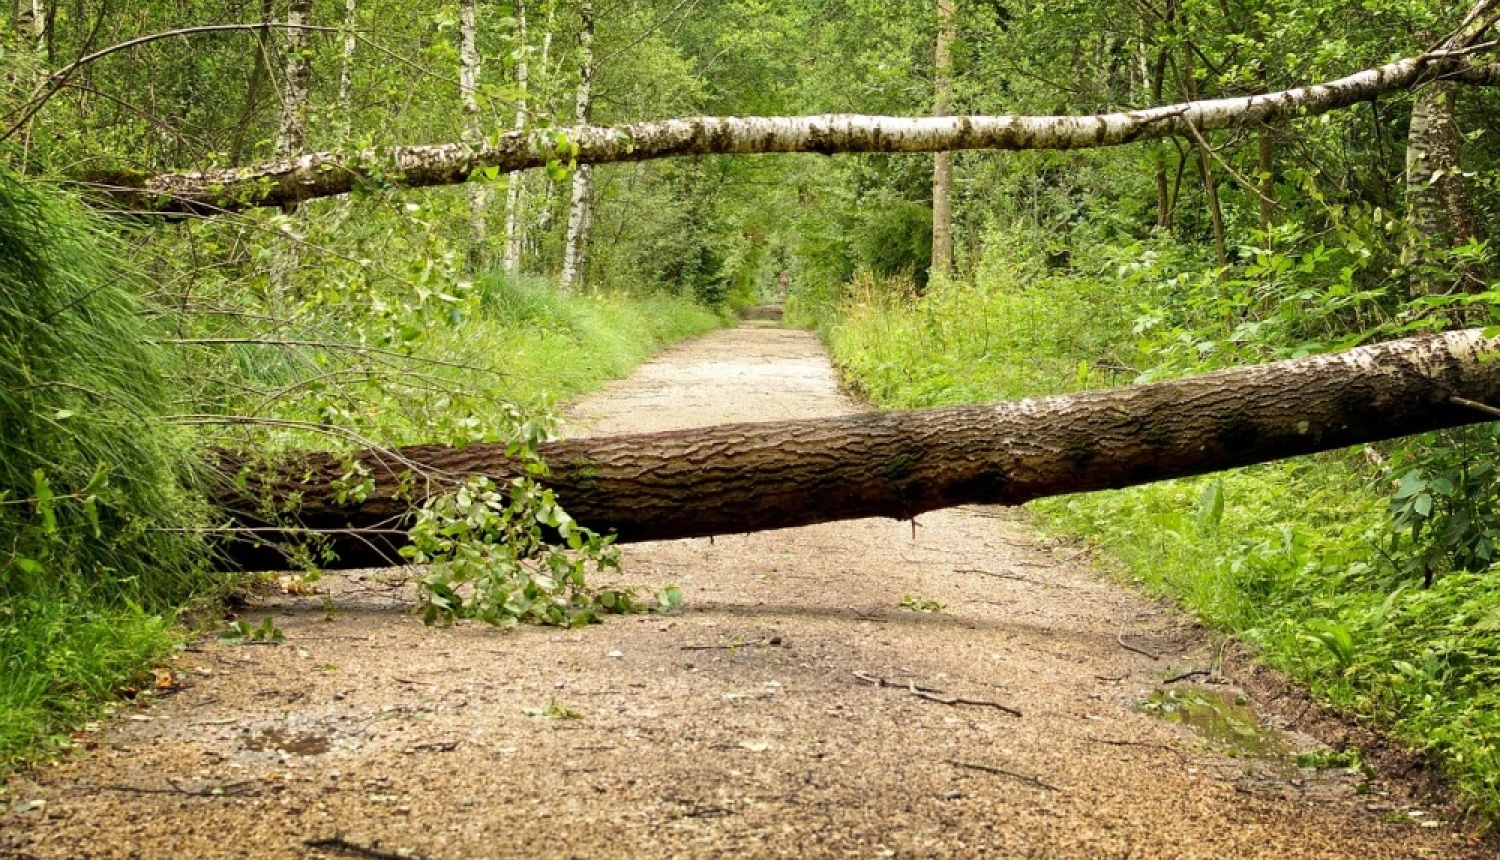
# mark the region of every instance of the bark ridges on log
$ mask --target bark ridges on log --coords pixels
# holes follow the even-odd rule
[[[990,404],[557,441],[540,447],[552,473],[544,481],[578,522],[626,542],[746,532],[873,516],[910,518],[926,511],[972,503],[1014,505],[1045,496],[1120,487],[1218,470],[1491,419],[1453,399],[1500,403],[1500,359],[1500,343],[1473,329],[1142,386]],[[340,559],[329,567],[357,567],[396,563],[400,535],[347,533],[339,530],[399,527],[415,504],[478,473],[503,480],[517,474],[502,445],[476,445],[461,449],[429,444],[353,455],[376,485],[360,505],[339,504],[339,489],[351,459],[314,451],[269,471],[249,469],[240,480],[248,494],[226,487],[217,500],[235,522],[264,527],[260,499],[296,500],[301,526],[326,532]],[[228,556],[243,567],[284,567],[276,553],[235,544]],[[226,457],[221,468],[230,477],[241,472],[242,461]]]

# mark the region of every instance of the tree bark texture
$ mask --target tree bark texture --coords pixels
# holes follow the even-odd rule
[[[568,222],[565,235],[564,259],[560,279],[564,290],[572,290],[580,286],[583,279],[593,214],[591,205],[592,175],[591,165],[580,158],[573,174]],[[587,127],[591,116],[594,67],[593,47],[594,17],[592,0],[582,0],[580,10],[582,24],[579,36],[580,60],[580,76],[576,99],[576,114],[579,128]]]
[[[1461,166],[1459,155],[1461,137],[1454,115],[1455,85],[1447,81],[1432,81],[1418,89],[1413,100],[1406,154],[1406,197],[1408,222],[1418,240],[1440,248],[1451,248],[1484,239],[1484,232]],[[1473,265],[1461,271],[1458,284],[1431,285],[1435,290],[1481,292],[1487,288],[1485,274],[1481,268]]]
[[[505,217],[505,232],[502,265],[504,271],[514,274],[520,270],[523,247],[523,231],[522,210],[524,202],[524,173],[512,170],[508,175]],[[527,122],[529,81],[526,7],[525,0],[516,0],[515,6],[517,53],[516,82],[517,86],[515,130],[519,133],[524,131]]]
[[[932,246],[930,277],[945,278],[951,275],[954,266],[952,201],[953,167],[953,154],[949,152],[937,152],[934,157],[932,188]],[[955,35],[955,0],[937,0],[938,22],[935,50],[935,84],[934,117],[948,116],[951,111],[952,69],[951,48]]]
[[[353,85],[354,63],[357,45],[357,30],[358,0],[345,0],[344,6],[343,27],[338,91],[339,131],[340,139],[346,141],[353,135]]]
[[[306,31],[300,28],[310,23],[312,0],[290,0],[286,24],[292,25],[285,30],[286,48],[286,62],[280,130],[276,142],[276,150],[279,156],[286,156],[300,151],[306,148],[307,116],[311,71],[306,51]],[[278,206],[298,201],[278,201]]]
[[[1464,402],[1500,404],[1500,359],[1500,339],[1487,339],[1476,328],[1142,386],[990,404],[559,441],[541,446],[552,473],[544,481],[578,522],[624,541],[659,540],[763,530],[874,516],[909,518],[934,509],[974,503],[1015,505],[1044,496],[1121,487],[1198,474],[1494,418]],[[350,459],[314,451],[268,470],[226,456],[220,467],[228,479],[216,501],[240,527],[263,527],[264,500],[295,505],[301,526],[325,533],[340,558],[329,567],[362,567],[399,563],[400,532],[414,505],[474,474],[504,479],[516,473],[501,444],[462,448],[428,445],[355,455],[376,484],[362,503],[340,505],[336,488],[350,469]],[[275,550],[240,542],[227,547],[228,560],[251,570],[286,566]]]
[[[613,127],[578,126],[559,130],[513,131],[492,142],[387,147],[347,153],[311,152],[248,167],[153,175],[127,171],[96,171],[84,178],[111,188],[118,204],[139,211],[212,213],[292,203],[351,192],[367,177],[411,188],[463,183],[477,169],[493,166],[504,172],[544,167],[557,156],[550,141],[560,131],[577,145],[579,165],[628,162],[710,154],[883,152],[906,153],[988,149],[996,150],[1067,149],[1113,146],[1173,137],[1196,139],[1193,133],[1281,122],[1343,108],[1411,86],[1425,76],[1444,74],[1467,83],[1500,84],[1500,70],[1466,66],[1466,59],[1440,51],[1370,69],[1326,83],[1260,95],[1189,102],[1141,110],[1086,116],[968,116],[917,118],[853,115],[794,117],[702,117],[643,122]]]
[[[460,95],[464,118],[464,141],[472,146],[482,142],[483,136],[480,106],[477,93],[481,64],[477,43],[477,0],[460,0]],[[483,267],[487,240],[486,210],[487,206],[487,188],[482,182],[469,183],[468,190],[470,210],[471,237],[467,256],[472,271],[478,271]]]

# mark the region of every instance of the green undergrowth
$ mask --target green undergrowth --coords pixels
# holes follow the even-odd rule
[[[1497,493],[1489,465],[1500,451],[1493,429],[1484,427],[1121,490],[1032,502],[1043,528],[1102,547],[1120,576],[1153,594],[1170,598],[1209,624],[1257,646],[1262,661],[1285,672],[1344,713],[1385,727],[1406,742],[1434,754],[1475,807],[1494,820],[1500,812],[1500,581],[1490,568],[1491,540],[1500,530],[1489,494]],[[802,296],[793,304],[794,320],[821,329],[847,381],[879,406],[893,408],[951,404],[1064,392],[1187,373],[1224,364],[1310,350],[1203,336],[1160,307],[1156,284],[1187,285],[1189,266],[1139,279],[1131,268],[1100,257],[1063,272],[1052,272],[1019,243],[993,251],[971,281],[941,285],[916,298],[906,284],[858,278],[838,296]],[[1221,304],[1234,287],[1229,280],[1203,276],[1192,283]],[[1461,483],[1479,502],[1467,506],[1459,501]],[[1286,322],[1310,328],[1303,316]]]
[[[66,730],[97,712],[103,702],[173,647],[172,621],[179,605],[213,588],[202,568],[199,543],[187,530],[204,521],[190,491],[193,470],[192,437],[163,421],[171,403],[166,377],[175,370],[173,354],[149,343],[158,332],[142,318],[138,287],[118,268],[116,240],[73,201],[0,174],[0,771],[54,753],[67,742]]]
[[[315,299],[299,310],[297,330],[272,337],[252,332],[252,343],[225,348],[214,342],[197,348],[196,355],[211,380],[198,399],[221,420],[224,444],[261,452],[283,448],[344,448],[421,443],[464,443],[509,440],[520,424],[550,411],[559,403],[623,375],[662,347],[723,325],[723,317],[689,299],[664,292],[566,294],[544,277],[494,273],[476,280],[445,283],[422,293],[392,290],[393,296],[358,297],[358,308],[347,296],[322,304]],[[234,321],[210,319],[202,326],[234,325]],[[350,345],[336,350],[321,347],[329,342]]]

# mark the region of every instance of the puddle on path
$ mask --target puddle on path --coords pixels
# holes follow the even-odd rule
[[[1262,760],[1282,765],[1294,765],[1294,752],[1281,732],[1259,725],[1251,708],[1243,697],[1222,691],[1196,687],[1180,688],[1159,688],[1139,707],[1143,712],[1190,728],[1207,739],[1225,748],[1229,757]]]
[[[245,748],[255,751],[274,750],[304,756],[320,755],[331,750],[331,741],[326,735],[312,734],[292,734],[274,728],[262,730],[244,739]]]

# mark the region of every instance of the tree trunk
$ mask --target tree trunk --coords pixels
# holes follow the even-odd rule
[[[987,149],[997,150],[1072,149],[1121,145],[1175,137],[1193,139],[1194,133],[1280,122],[1346,107],[1410,86],[1425,75],[1440,74],[1471,84],[1500,85],[1500,68],[1468,66],[1463,59],[1441,54],[1410,58],[1318,85],[1247,97],[1218,99],[1091,116],[982,116],[913,118],[847,115],[800,117],[700,117],[636,123],[615,127],[584,126],[557,130],[577,145],[579,165],[628,162],[710,154],[881,152],[908,153]],[[313,152],[246,167],[154,175],[131,171],[95,171],[81,178],[106,187],[117,204],[137,211],[180,212],[208,215],[276,205],[349,193],[369,167],[378,168],[384,181],[412,188],[462,183],[477,169],[494,166],[503,172],[544,167],[551,156],[533,146],[530,135],[514,131],[480,147],[462,143],[388,147],[348,153]]]
[[[524,201],[524,174],[520,171],[511,171],[508,176],[505,221],[505,242],[503,254],[503,270],[513,274],[520,271],[523,249],[522,218],[522,208]],[[517,109],[515,129],[518,134],[525,131],[528,106],[528,57],[526,5],[524,0],[516,0],[515,11],[517,26]]]
[[[1217,264],[1222,269],[1228,265],[1226,239],[1221,206],[1216,179],[1213,173],[1210,160],[1211,156],[1206,138],[1201,130],[1194,137],[1200,175],[1210,216]],[[1199,98],[1195,69],[1194,50],[1192,43],[1184,38],[1182,45],[1182,85],[1185,97],[1191,102],[1196,102]]]
[[[1173,200],[1169,190],[1165,144],[1158,143],[1154,147],[1154,175],[1157,203],[1157,229],[1171,230],[1173,217]],[[1163,96],[1166,69],[1168,56],[1166,47],[1158,51],[1151,75],[1151,92],[1153,104],[1159,104]]]
[[[1406,156],[1406,176],[1408,224],[1418,245],[1444,250],[1483,240],[1484,232],[1468,189],[1459,158],[1460,135],[1454,116],[1455,85],[1441,80],[1427,83],[1417,91],[1413,101]],[[1419,286],[1423,292],[1482,292],[1487,288],[1484,267],[1476,263],[1462,268],[1456,283],[1425,283]]]
[[[591,192],[592,166],[580,159],[572,177],[572,193],[566,234],[561,282],[565,290],[575,290],[582,282],[592,222]],[[576,110],[578,126],[585,127],[590,121],[594,67],[593,47],[594,19],[592,0],[582,0],[580,12],[582,23],[579,37],[580,53],[580,79],[577,92]]]
[[[284,157],[306,149],[307,123],[311,68],[306,51],[306,31],[299,28],[310,23],[312,0],[290,0],[286,22],[292,26],[285,30],[286,48],[285,78],[283,82],[281,122],[275,145],[277,156]],[[294,275],[301,267],[301,247],[300,240],[290,223],[279,225],[284,242],[271,253],[269,280],[274,292],[279,295],[291,290]],[[290,200],[280,204],[292,220],[300,201]]]
[[[286,23],[292,26],[285,30],[286,60],[281,120],[276,146],[278,156],[284,157],[306,149],[308,103],[311,69],[306,53],[306,31],[300,28],[308,24],[311,16],[312,0],[290,0]]]
[[[929,276],[934,279],[946,279],[952,272],[954,263],[952,202],[953,156],[952,152],[937,152],[934,157],[932,188],[932,252]],[[955,0],[938,0],[938,26],[935,50],[935,84],[934,117],[948,116],[951,109],[951,46],[955,36]]]
[[[338,98],[341,139],[347,140],[351,136],[353,129],[353,80],[354,62],[357,43],[357,0],[345,0],[343,24],[344,28],[341,59]]]
[[[32,51],[41,59],[46,57],[48,30],[48,14],[42,0],[16,0],[14,19],[15,28],[23,46]]]
[[[483,145],[483,132],[477,90],[480,73],[480,56],[477,45],[477,0],[460,0],[460,93],[464,118],[464,141],[472,146]],[[467,256],[471,272],[479,272],[484,265],[487,236],[486,216],[487,190],[483,182],[471,181],[468,185],[470,212],[471,238]]]
[[[1274,222],[1276,208],[1275,195],[1276,188],[1275,177],[1275,141],[1273,129],[1263,125],[1257,132],[1257,161],[1260,203],[1259,212],[1259,226],[1261,231],[1269,236],[1269,232]]]
[[[1043,496],[1120,487],[1186,476],[1495,418],[1473,404],[1500,402],[1500,359],[1500,342],[1471,329],[1142,386],[983,405],[751,424],[547,443],[540,448],[552,471],[544,481],[578,522],[626,541],[658,540],[754,531],[873,516],[909,518],[933,509],[976,503],[1016,505]],[[516,474],[500,443],[456,448],[429,444],[354,456],[376,483],[361,504],[339,504],[337,488],[351,469],[349,458],[312,452],[270,469],[225,457],[218,504],[242,527],[263,527],[264,500],[295,510],[301,526],[324,533],[340,557],[330,568],[399,564],[400,527],[423,499],[477,473],[503,479]],[[286,565],[272,549],[237,542],[226,549],[229,560],[245,568],[270,569]]]

